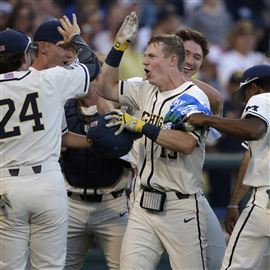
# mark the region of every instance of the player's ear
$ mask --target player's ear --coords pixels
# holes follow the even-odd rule
[[[177,66],[178,62],[178,58],[177,55],[172,55],[171,57],[170,66]]]
[[[38,42],[38,52],[42,54],[46,54],[47,50],[47,46],[48,46],[47,42],[43,41],[39,41],[41,42]]]

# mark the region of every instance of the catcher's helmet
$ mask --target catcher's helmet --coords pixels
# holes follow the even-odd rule
[[[97,117],[91,120],[89,124],[89,128],[87,134],[87,138],[92,141],[92,145],[89,150],[94,154],[101,157],[108,158],[117,158],[123,156],[129,152],[132,147],[134,139],[138,139],[138,134],[129,131],[124,129],[122,133],[118,135],[113,134],[119,128],[118,126],[112,127],[108,127],[104,126],[108,123],[108,120],[104,120],[105,115]]]

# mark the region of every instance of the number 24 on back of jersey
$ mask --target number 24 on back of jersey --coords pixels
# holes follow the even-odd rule
[[[39,110],[37,100],[39,96],[37,92],[33,92],[26,95],[23,103],[22,108],[17,108],[15,102],[11,98],[0,99],[0,140],[21,135],[20,126],[22,122],[29,121],[33,121],[32,130],[33,132],[37,131],[44,130],[44,126],[41,122],[42,114]],[[19,119],[15,119],[15,110],[19,110]],[[15,126],[10,126],[10,123],[17,123],[13,125]]]

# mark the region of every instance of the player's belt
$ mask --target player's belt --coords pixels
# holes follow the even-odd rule
[[[37,174],[44,173],[50,171],[60,170],[60,166],[58,162],[51,162],[47,163],[44,163],[39,165],[29,166],[24,166],[8,168],[4,168],[0,169],[0,177],[8,177],[12,176],[13,177],[17,177],[21,176]]]
[[[75,192],[69,191],[67,193],[69,198],[76,199],[81,201],[90,202],[101,202],[109,199],[121,197],[124,191],[124,189],[120,189],[122,190],[112,192],[108,194],[83,194]]]

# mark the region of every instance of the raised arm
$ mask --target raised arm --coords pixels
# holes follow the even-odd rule
[[[118,32],[113,47],[106,58],[101,70],[101,73],[98,79],[98,91],[99,95],[107,99],[117,102],[119,101],[118,89],[119,73],[119,65],[122,57],[130,42],[134,40],[137,33],[138,25],[138,21],[137,16],[135,12],[131,12],[125,19]]]
[[[57,43],[57,45],[64,45],[68,43],[72,46],[76,53],[76,55],[81,63],[83,63],[87,68],[89,72],[91,81],[95,79],[100,72],[100,67],[99,62],[97,57],[94,53],[91,48],[82,38],[80,34],[80,29],[77,23],[77,19],[75,14],[72,14],[72,20],[73,18],[72,24],[69,20],[67,16],[63,16],[63,18],[59,20],[62,26],[63,27],[58,27],[58,29],[59,33],[63,36],[64,40]]]

